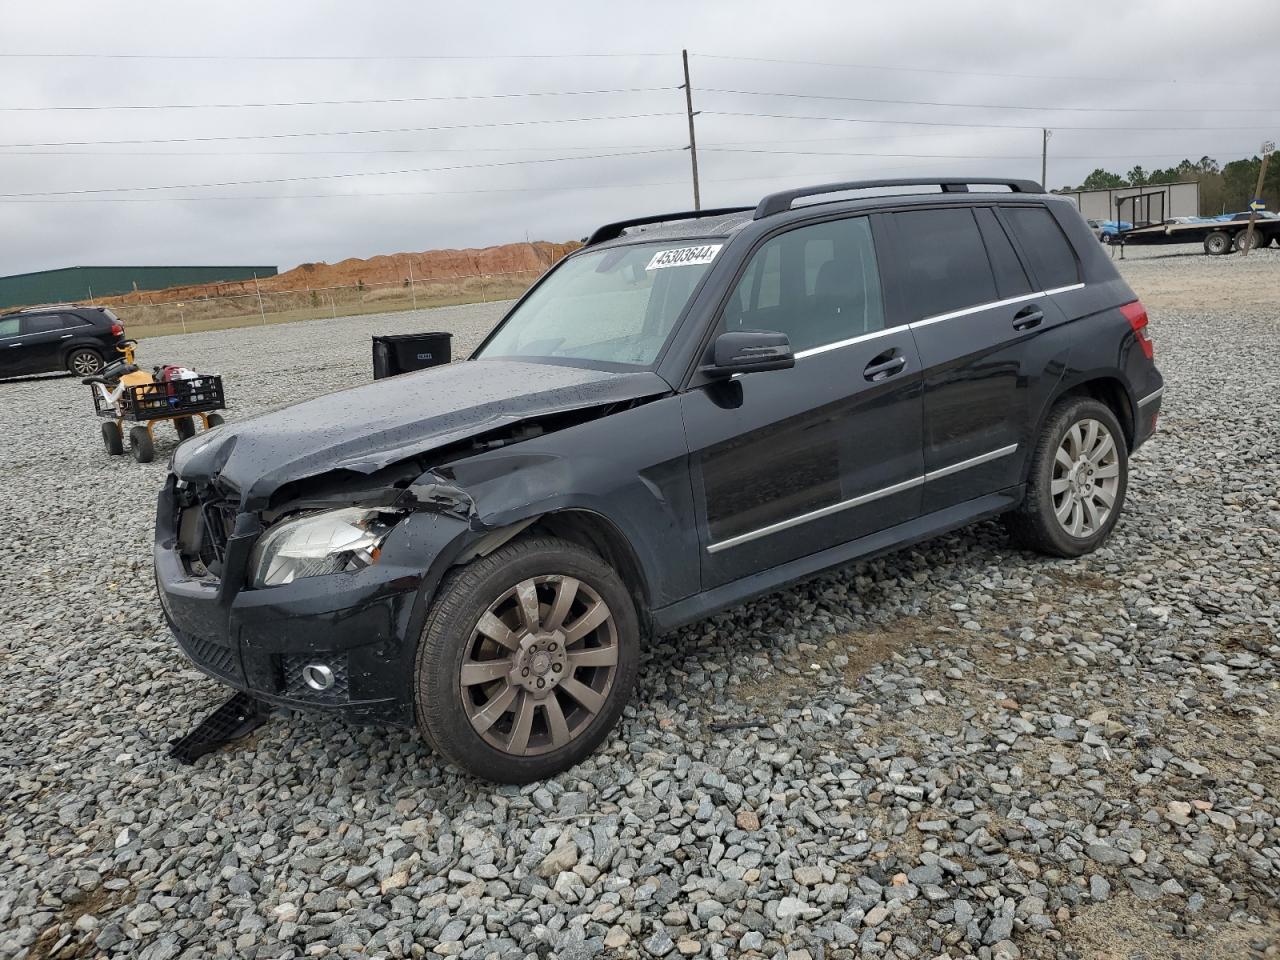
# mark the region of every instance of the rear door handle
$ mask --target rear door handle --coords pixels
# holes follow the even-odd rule
[[[864,376],[867,381],[878,382],[886,379],[902,371],[906,365],[906,358],[900,354],[898,350],[894,348],[875,357],[864,369]]]
[[[58,339],[69,339],[73,337],[75,335],[69,334],[65,335],[63,335]]]
[[[1044,312],[1037,305],[1030,305],[1020,310],[1014,315],[1013,326],[1015,330],[1031,329],[1039,325],[1044,319]]]

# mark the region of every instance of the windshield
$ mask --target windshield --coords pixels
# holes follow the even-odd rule
[[[653,365],[699,281],[723,245],[719,242],[676,241],[635,244],[575,255],[562,264],[512,312],[476,357],[566,358],[645,367]]]

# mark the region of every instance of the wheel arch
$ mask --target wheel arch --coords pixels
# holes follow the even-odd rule
[[[1103,403],[1114,413],[1123,430],[1127,451],[1133,452],[1136,435],[1136,400],[1117,374],[1107,372],[1085,377],[1063,385],[1045,405],[1041,412],[1032,435],[1032,442],[1040,435],[1054,408],[1065,399],[1073,397],[1088,397]],[[1030,456],[1025,461],[1023,469],[1023,480],[1030,468]]]
[[[651,587],[635,548],[617,525],[602,514],[582,508],[567,508],[546,513],[534,519],[524,532],[543,532],[580,545],[596,553],[618,573],[632,595],[638,617],[646,636],[652,634],[651,607]]]

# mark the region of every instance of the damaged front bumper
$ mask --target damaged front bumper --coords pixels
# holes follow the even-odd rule
[[[174,480],[171,476],[159,498],[154,557],[157,589],[165,615],[180,648],[198,669],[225,684],[280,707],[337,712],[354,720],[412,725],[414,657],[427,603],[446,568],[451,545],[471,535],[465,520],[439,512],[418,512],[406,517],[384,544],[378,563],[357,571],[307,578],[263,589],[246,588],[250,551],[263,530],[252,515],[240,514],[225,547],[225,561],[219,578],[194,576],[179,552]]]

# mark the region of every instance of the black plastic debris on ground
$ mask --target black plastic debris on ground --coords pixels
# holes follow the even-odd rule
[[[270,707],[245,693],[239,691],[221,705],[187,734],[170,742],[169,756],[181,763],[190,764],[203,755],[212,752],[229,743],[242,739],[262,725],[270,716]]]

